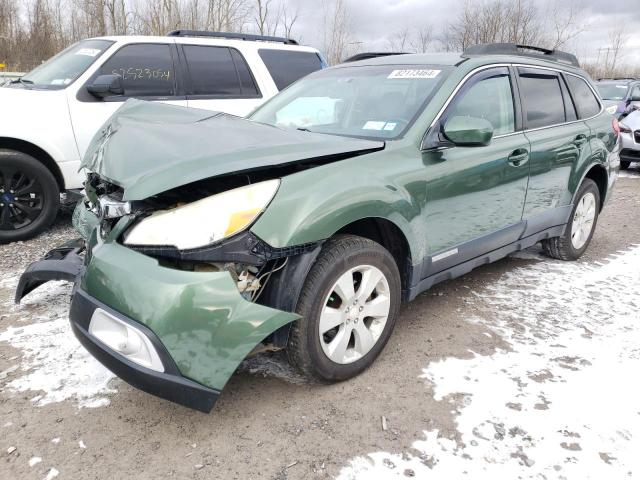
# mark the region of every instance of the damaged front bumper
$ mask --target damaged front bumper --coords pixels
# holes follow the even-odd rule
[[[250,302],[243,297],[228,272],[193,272],[160,266],[157,260],[108,239],[103,242],[95,232],[91,237],[84,261],[81,255],[84,242],[79,240],[52,251],[42,260],[31,265],[21,277],[16,295],[17,302],[33,289],[49,280],[68,280],[74,282],[70,319],[74,333],[89,352],[114,373],[135,387],[165,399],[206,412],[210,411],[221,390],[244,358],[271,333],[299,318],[297,315]]]

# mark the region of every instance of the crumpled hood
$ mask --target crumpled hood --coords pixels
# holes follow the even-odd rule
[[[328,156],[363,153],[384,148],[384,142],[365,140],[284,129],[221,113],[136,100],[129,100],[106,122],[91,142],[81,166],[124,189],[124,200],[139,200],[199,180],[236,172],[245,172],[272,166],[280,166]]]

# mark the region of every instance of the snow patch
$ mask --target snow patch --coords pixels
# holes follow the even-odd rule
[[[9,328],[0,334],[0,341],[8,343],[22,352],[20,369],[7,374],[11,380],[4,384],[3,388],[15,392],[31,391],[44,392],[31,399],[34,404],[40,406],[75,398],[79,407],[92,407],[108,405],[109,400],[104,395],[117,391],[107,386],[115,376],[97,361],[80,345],[72,331],[68,319],[70,284],[62,282],[50,282],[38,288],[26,298],[21,306],[8,305],[5,301],[2,306],[16,316],[19,322],[33,322],[22,326]],[[46,316],[34,315],[33,311],[41,305],[47,305]],[[4,283],[11,285],[18,282],[7,278]]]
[[[29,461],[28,463],[30,467],[32,467],[42,461],[42,458],[40,457],[32,457]]]
[[[450,402],[455,411],[458,434],[455,440],[439,437],[438,430],[424,431],[424,438],[411,445],[418,455],[377,452],[355,459],[339,473],[341,479],[396,478],[410,468],[417,477],[438,478],[510,479],[519,478],[576,478],[585,479],[624,478],[640,472],[640,406],[638,402],[637,373],[640,369],[640,292],[628,287],[640,285],[640,246],[636,245],[597,264],[546,260],[512,270],[496,282],[477,292],[465,307],[467,320],[483,325],[510,344],[510,351],[499,350],[489,356],[474,355],[471,359],[448,358],[428,365],[420,376],[432,386],[435,400]]]

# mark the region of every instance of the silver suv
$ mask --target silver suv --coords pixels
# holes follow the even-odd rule
[[[627,115],[619,124],[620,128],[621,147],[620,156],[620,168],[623,170],[627,170],[632,162],[640,162],[640,110],[636,108],[636,110]]]
[[[638,108],[640,108],[640,80],[629,78],[616,78],[612,79],[600,79],[596,84],[605,106],[607,112],[615,116],[619,120],[623,118]]]

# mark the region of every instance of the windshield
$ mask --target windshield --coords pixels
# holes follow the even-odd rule
[[[22,77],[21,82],[29,86],[51,89],[61,89],[66,87],[79,77],[90,65],[96,61],[99,56],[114,42],[106,40],[86,40],[77,43],[69,47]]]
[[[628,89],[628,85],[621,83],[618,84],[614,83],[598,83],[597,86],[601,96],[605,100],[623,100],[626,96]]]
[[[251,120],[283,127],[300,129],[321,133],[377,139],[393,139],[401,135],[413,122],[452,67],[405,65],[383,65],[379,66],[357,66],[337,68],[316,72],[298,81],[265,104],[250,116]]]

